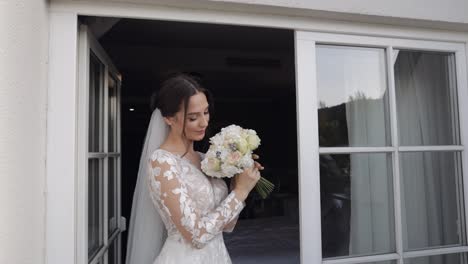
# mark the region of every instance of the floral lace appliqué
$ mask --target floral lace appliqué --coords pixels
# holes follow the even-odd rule
[[[164,150],[156,150],[149,161],[150,171],[148,179],[151,197],[163,220],[168,230],[168,235],[183,237],[192,244],[195,248],[202,248],[213,239],[222,233],[224,228],[236,220],[239,214],[246,204],[237,199],[233,191],[223,198],[219,203],[215,201],[214,193],[220,193],[220,191],[214,191],[211,189],[221,185],[212,184],[200,171],[182,166],[183,159]],[[206,204],[207,200],[211,204]]]

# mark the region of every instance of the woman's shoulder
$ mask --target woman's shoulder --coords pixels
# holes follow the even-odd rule
[[[171,165],[175,164],[177,161],[177,155],[174,154],[166,150],[159,148],[158,147],[151,155],[151,160],[156,161],[159,163],[168,163]]]

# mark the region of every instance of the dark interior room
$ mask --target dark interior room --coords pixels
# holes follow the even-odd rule
[[[205,140],[194,145],[198,151],[205,152],[209,145],[209,137],[219,132],[222,127],[233,124],[256,130],[261,139],[261,145],[256,152],[260,157],[260,161],[265,168],[262,175],[276,185],[275,191],[264,201],[255,192],[251,193],[241,214],[234,232],[224,234],[226,245],[234,263],[299,263],[299,229],[298,174],[294,40],[293,30],[197,23],[93,17],[81,17],[82,23],[87,24],[122,75],[121,102],[121,150],[122,154],[121,173],[122,214],[129,222],[132,200],[144,138],[151,115],[150,98],[166,75],[176,72],[186,72],[195,75],[202,80],[203,85],[214,94],[214,113],[211,113],[210,129]],[[122,257],[125,261],[126,239],[127,231],[122,234]]]

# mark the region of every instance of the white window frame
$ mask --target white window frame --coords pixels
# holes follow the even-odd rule
[[[361,263],[369,261],[376,261],[395,260],[399,263],[403,263],[403,258],[417,257],[421,256],[468,252],[468,246],[463,246],[424,250],[404,253],[401,226],[400,177],[399,160],[400,153],[419,151],[460,151],[462,155],[462,167],[464,179],[467,179],[468,159],[464,147],[468,139],[468,123],[462,113],[468,113],[467,101],[468,97],[468,89],[466,59],[465,45],[460,43],[437,41],[418,40],[349,35],[329,33],[317,33],[301,31],[296,31],[296,59],[298,63],[298,82],[299,134],[310,135],[315,139],[309,139],[305,147],[304,153],[300,152],[301,157],[307,157],[308,162],[301,159],[307,166],[303,171],[312,171],[311,175],[317,179],[309,180],[312,187],[313,199],[306,209],[311,210],[307,215],[313,215],[316,219],[307,219],[307,223],[313,223],[313,232],[320,235],[320,205],[320,186],[319,179],[320,171],[318,154],[359,153],[385,153],[392,154],[394,178],[393,176],[394,193],[396,253],[371,256],[338,258],[323,261],[317,257],[321,252],[321,246],[313,248],[316,263],[336,264],[347,263]],[[315,49],[320,44],[381,48],[385,49],[386,55],[386,71],[388,83],[391,124],[392,146],[376,147],[320,147],[318,143],[318,119],[316,67]],[[456,65],[458,104],[458,111],[460,115],[460,145],[440,146],[399,146],[395,94],[395,85],[393,73],[393,60],[392,55],[394,49],[404,49],[424,51],[454,52]],[[468,182],[463,180],[464,204],[468,206]],[[301,192],[301,200],[305,200],[311,195]],[[468,210],[464,210],[465,227],[468,226],[467,218]]]
[[[100,180],[99,184],[103,191],[102,196],[99,202],[103,207],[103,214],[99,229],[103,231],[102,246],[93,258],[90,264],[94,264],[98,263],[107,264],[107,255],[110,244],[114,242],[120,247],[121,243],[120,234],[122,230],[125,230],[125,223],[117,220],[117,229],[109,235],[108,224],[108,178],[109,158],[115,158],[117,166],[121,155],[119,121],[120,110],[118,106],[115,110],[117,132],[114,138],[115,142],[115,152],[108,152],[109,145],[108,141],[109,135],[109,122],[108,77],[114,78],[117,82],[116,90],[120,90],[120,74],[98,42],[90,32],[85,25],[79,25],[78,52],[79,57],[78,62],[78,76],[84,77],[78,79],[78,117],[77,152],[78,164],[77,171],[78,175],[87,175],[77,179],[76,195],[77,215],[77,240],[82,243],[77,243],[77,254],[81,260],[88,259],[88,199],[87,190],[89,189],[88,182],[88,168],[89,160],[93,159],[97,159],[102,167],[103,178]],[[101,118],[99,122],[99,152],[90,152],[88,147],[89,123],[89,74],[90,52],[94,54],[97,59],[103,66],[100,78],[104,80],[102,88],[99,88],[100,98],[99,98],[102,109]],[[119,206],[115,212],[118,219],[120,219],[121,212],[120,203],[120,184],[121,168],[118,166],[115,171],[117,188],[116,190],[118,199],[116,201]],[[115,96],[120,97],[120,91]],[[117,258],[121,255],[119,250]]]
[[[254,13],[248,5],[234,8],[226,6],[223,10],[214,8],[201,9],[188,3],[181,7],[162,6],[150,3],[120,2],[51,0],[49,4],[49,55],[48,74],[49,78],[47,120],[47,149],[46,164],[47,170],[46,189],[46,263],[51,264],[73,263],[84,264],[87,260],[80,252],[82,237],[80,233],[83,216],[79,214],[78,193],[79,170],[78,147],[78,125],[77,114],[82,102],[78,100],[77,60],[78,52],[78,16],[83,15],[176,21],[195,22],[291,29],[296,31],[296,55],[300,55],[296,60],[297,104],[300,199],[301,247],[301,263],[320,263],[321,259],[320,218],[318,167],[318,139],[312,135],[318,134],[316,115],[315,99],[306,100],[316,95],[316,91],[312,90],[315,80],[315,51],[307,48],[315,41],[304,35],[304,31],[313,32],[344,33],[348,35],[335,35],[336,38],[352,42],[358,38],[360,43],[365,36],[385,37],[393,41],[404,38],[419,40],[442,41],[457,43],[468,50],[468,35],[460,32],[385,25],[376,16],[374,24],[370,18],[368,23],[361,23],[309,17],[294,16],[264,12]],[[465,58],[457,61],[457,71],[466,76],[466,63],[468,59],[465,53]],[[466,117],[460,115],[460,125],[466,134]],[[458,96],[466,105],[468,98],[465,91]],[[317,163],[310,162],[310,157],[316,157]],[[464,180],[465,188],[468,181]],[[467,138],[464,133],[461,138]]]

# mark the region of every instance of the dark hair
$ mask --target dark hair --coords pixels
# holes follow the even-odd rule
[[[200,80],[192,74],[182,73],[177,73],[172,75],[162,82],[159,90],[154,93],[151,97],[151,109],[155,110],[156,107],[160,110],[163,117],[173,117],[176,113],[180,111],[182,106],[184,107],[184,113],[183,134],[185,137],[185,126],[187,110],[190,97],[200,92],[205,94],[209,105],[209,111],[212,112],[213,108],[213,102],[211,93],[203,87]]]

